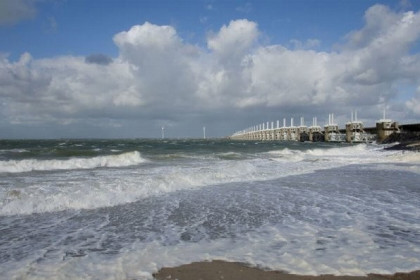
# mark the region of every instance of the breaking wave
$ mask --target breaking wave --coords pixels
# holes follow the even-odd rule
[[[411,152],[403,153],[400,151],[392,151],[384,150],[382,146],[369,145],[365,144],[358,144],[360,145],[338,147],[325,149],[326,148],[319,148],[304,150],[298,150],[286,148],[279,150],[274,150],[267,153],[273,160],[290,162],[311,161],[331,161],[341,165],[370,163],[385,162],[394,162],[397,160],[402,162],[407,161],[418,161],[420,158],[416,153]]]
[[[326,149],[318,148],[303,150],[285,148],[256,154],[252,156],[236,152],[217,153],[213,156],[198,155],[184,158],[187,154],[182,153],[180,158],[170,156],[166,161],[156,156],[146,160],[136,151],[116,155],[98,156],[90,158],[72,158],[65,160],[40,160],[0,161],[0,172],[27,172],[33,170],[83,170],[97,168],[94,175],[85,171],[64,174],[59,178],[52,176],[29,176],[29,187],[21,188],[15,185],[12,176],[10,186],[0,191],[0,215],[28,214],[75,209],[88,209],[113,206],[132,202],[145,198],[183,190],[191,190],[223,184],[246,182],[275,180],[284,177],[311,173],[316,171],[342,167],[348,165],[362,165],[396,170],[396,164],[403,170],[419,173],[420,153],[388,151],[376,146],[362,144],[355,146],[346,146]],[[112,172],[100,167],[120,167],[137,165],[147,161],[153,163],[132,169],[120,168]]]
[[[133,151],[115,155],[98,156],[89,158],[71,158],[64,160],[51,159],[51,160],[26,159],[22,160],[16,160],[0,161],[0,173],[17,173],[35,171],[63,170],[80,169],[91,169],[101,167],[123,167],[140,164],[147,160],[143,159],[138,151]]]

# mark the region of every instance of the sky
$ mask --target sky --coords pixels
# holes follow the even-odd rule
[[[317,117],[319,126],[325,124],[331,112],[341,129],[350,120],[352,111],[357,110],[358,118],[368,126],[373,126],[386,108],[386,117],[402,123],[420,123],[420,0],[250,0],[188,0],[0,0],[0,138],[160,138],[162,126],[167,138],[201,138],[205,126],[207,137],[223,137],[245,128],[269,121],[299,119],[304,116],[306,125],[312,125],[312,117]]]

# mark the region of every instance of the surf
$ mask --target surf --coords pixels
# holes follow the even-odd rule
[[[4,161],[0,161],[0,173],[18,173],[36,171],[68,170],[79,169],[92,169],[102,167],[125,167],[142,163],[146,161],[137,150],[130,152],[126,152],[121,154],[113,155],[98,156],[86,158],[78,157],[74,157],[66,159],[48,159],[44,160],[38,159],[8,160]]]

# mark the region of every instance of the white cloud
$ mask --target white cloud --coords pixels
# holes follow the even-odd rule
[[[270,46],[272,47],[261,48],[252,57],[253,65],[250,70],[251,78],[251,84],[250,97],[260,96],[259,101],[268,106],[285,106],[303,104],[321,104],[325,102],[325,95],[328,95],[326,84],[330,83],[328,73],[328,64],[329,56],[324,53],[318,53],[311,51],[292,51],[280,46]]]
[[[360,30],[350,33],[348,36],[349,41],[347,47],[348,47],[358,50],[365,48],[375,49],[375,50],[380,52],[380,54],[391,51],[386,49],[388,47],[392,47],[394,52],[397,51],[405,51],[409,45],[411,43],[417,40],[420,32],[419,25],[419,15],[411,11],[404,13],[393,13],[388,7],[381,5],[374,5],[366,11],[365,16],[366,25]]]
[[[120,33],[114,36],[114,40],[120,50],[120,60],[130,65],[131,72],[135,78],[133,85],[135,89],[141,96],[143,102],[148,105],[152,104],[162,109],[166,106],[172,107],[172,110],[183,110],[185,106],[190,106],[196,90],[196,76],[201,70],[197,68],[197,59],[200,55],[200,50],[193,46],[183,43],[181,38],[177,34],[175,29],[170,26],[158,26],[146,22],[145,24],[132,27],[129,31]]]
[[[119,49],[119,56],[110,60],[104,55],[93,55],[86,57],[67,56],[36,60],[25,52],[17,62],[11,62],[6,57],[0,58],[0,102],[3,128],[8,124],[42,123],[73,124],[87,120],[98,126],[111,120],[117,127],[134,120],[142,122],[170,123],[174,126],[184,122],[187,130],[194,123],[204,120],[217,122],[234,118],[247,117],[264,118],[276,113],[277,118],[288,117],[288,113],[305,114],[307,119],[317,112],[336,112],[338,118],[354,108],[363,107],[368,118],[375,118],[379,112],[378,104],[390,104],[390,110],[400,110],[404,105],[406,110],[397,114],[411,118],[420,116],[420,91],[409,100],[399,100],[398,84],[402,81],[420,89],[420,55],[410,53],[410,47],[420,39],[420,13],[396,13],[383,6],[375,5],[365,13],[366,26],[357,31],[351,32],[347,37],[347,42],[341,49],[334,52],[321,52],[310,49],[319,45],[317,39],[309,39],[305,42],[294,42],[301,47],[292,49],[279,45],[258,45],[259,32],[257,23],[244,19],[232,21],[207,37],[207,48],[201,48],[184,42],[173,27],[155,25],[147,22],[114,35],[114,41]],[[242,127],[230,127],[234,130]]]
[[[313,49],[318,47],[322,44],[321,43],[319,40],[315,39],[308,39],[304,42],[303,42],[299,40],[293,39],[289,41],[293,46],[296,49]]]
[[[406,100],[406,104],[405,104],[409,110],[411,110],[415,115],[420,116],[420,86],[418,86],[416,93],[414,97],[407,101]]]
[[[200,23],[204,24],[205,23],[207,22],[209,18],[207,16],[203,16],[199,18]]]
[[[16,123],[35,122],[42,122],[50,119],[61,120],[66,118],[83,117],[101,110],[119,106],[123,104],[127,106],[136,106],[139,102],[137,96],[129,91],[132,83],[132,77],[127,65],[117,61],[107,66],[101,66],[94,64],[86,64],[83,57],[63,57],[51,59],[32,60],[29,54],[25,54],[15,63],[3,62],[0,67],[1,71],[1,84],[9,86],[0,90],[0,96],[6,99],[8,104],[8,113],[3,116]],[[124,104],[124,98],[131,101]],[[82,112],[81,116],[77,115]]]
[[[228,26],[224,25],[217,34],[214,34],[208,37],[207,44],[208,48],[214,52],[218,56],[222,62],[225,61],[235,61],[242,58],[245,53],[250,50],[250,49],[255,42],[258,36],[258,29],[256,23],[245,19],[240,20],[231,21]]]
[[[253,8],[251,3],[248,2],[242,5],[237,7],[236,10],[236,11],[248,14],[248,13],[252,12]]]
[[[180,37],[179,39],[174,28],[170,26],[158,26],[147,22],[142,25],[138,25],[134,26],[128,31],[124,31],[119,33],[114,36],[114,41],[120,49],[123,55],[127,55],[127,51],[128,52],[132,51],[132,49],[140,51],[143,50],[153,50],[155,47],[159,50],[164,50],[169,47],[172,47],[181,43]]]

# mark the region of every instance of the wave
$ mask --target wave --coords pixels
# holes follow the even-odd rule
[[[353,163],[363,163],[375,161],[382,161],[386,160],[385,154],[390,155],[393,153],[387,152],[383,154],[377,152],[383,151],[383,148],[372,145],[362,144],[358,145],[327,148],[319,148],[304,150],[297,150],[286,148],[279,150],[269,151],[267,154],[274,160],[295,161],[305,161],[324,160],[350,164]]]
[[[141,199],[166,193],[232,183],[273,180],[283,177],[310,173],[320,170],[340,167],[352,164],[372,164],[376,166],[381,163],[394,169],[396,165],[409,171],[419,167],[417,154],[383,150],[376,146],[363,144],[354,146],[347,146],[336,148],[319,148],[303,150],[291,149],[284,149],[261,153],[254,156],[231,160],[238,154],[234,153],[221,154],[228,157],[223,159],[218,156],[203,158],[199,156],[191,160],[173,161],[142,166],[142,169],[118,169],[118,172],[110,172],[106,169],[96,169],[94,177],[90,174],[82,172],[75,178],[72,174],[64,175],[58,183],[56,177],[44,176],[32,176],[30,186],[24,189],[14,185],[12,178],[10,184],[0,192],[0,215],[26,214],[57,211],[69,209],[89,209],[101,207],[108,207],[133,202]],[[9,166],[8,172],[21,172],[33,170],[70,169],[84,169],[100,167],[123,166],[136,165],[145,161],[137,151],[123,154],[89,158],[75,158],[62,161],[17,161],[15,169]],[[0,170],[5,173],[5,162],[0,162]],[[411,166],[402,166],[401,162],[411,162]]]
[[[411,163],[420,162],[420,154],[419,152],[407,151],[408,152],[397,153],[399,152],[390,155],[388,158],[395,161],[405,163]]]
[[[28,150],[24,149],[2,149],[1,151],[0,149],[0,154],[7,153],[24,153],[29,152]]]
[[[288,164],[302,164],[306,162],[316,163],[318,169],[339,167],[356,164],[365,164],[369,165],[374,164],[375,168],[395,170],[403,170],[416,173],[420,173],[420,152],[411,151],[385,150],[383,145],[363,144],[358,145],[329,148],[319,148],[304,150],[296,150],[285,148],[281,150],[276,150],[267,152],[269,159],[278,162],[282,162]]]
[[[220,153],[216,155],[219,158],[223,160],[233,160],[244,159],[245,157],[243,153],[233,152],[227,152],[223,153]]]
[[[12,186],[6,189],[2,196],[0,192],[0,215],[26,214],[59,211],[70,209],[89,209],[101,207],[109,207],[132,202],[145,198],[183,190],[191,190],[223,184],[279,179],[286,176],[303,174],[322,169],[336,167],[335,162],[324,162],[317,164],[307,161],[296,162],[288,161],[284,162],[273,160],[273,156],[267,157],[262,154],[255,158],[246,158],[232,161],[231,156],[238,156],[233,153],[227,154],[229,159],[221,159],[216,155],[203,160],[200,156],[190,161],[182,161],[182,164],[154,165],[146,166],[140,170],[119,169],[118,172],[109,172],[105,169],[98,169],[93,179],[91,175],[82,173],[77,178],[69,177],[64,178],[62,182],[66,187],[61,188],[61,182],[57,183],[55,178],[51,178],[51,181],[43,177],[34,177],[30,188],[17,188]]]
[[[65,170],[78,169],[91,169],[101,167],[123,167],[140,164],[147,160],[143,159],[138,151],[129,152],[116,155],[99,156],[88,158],[72,158],[64,160],[58,160],[54,159],[48,160],[26,159],[22,160],[16,160],[0,161],[0,173],[17,173],[35,171]]]
[[[305,155],[305,152],[298,150],[294,150],[287,148],[285,148],[281,150],[276,150],[267,152],[267,156],[268,155],[270,159],[277,161],[289,161],[298,162],[303,160]]]
[[[272,178],[278,177],[277,172],[273,171],[269,174],[262,175],[257,171],[263,168],[264,162],[258,161],[241,161],[231,162],[215,161],[209,166],[205,163],[200,164],[196,162],[190,165],[148,166],[140,170],[119,169],[118,172],[110,172],[105,169],[98,169],[93,177],[89,173],[82,172],[75,176],[71,174],[65,175],[61,181],[57,182],[55,177],[43,176],[32,177],[31,186],[23,188],[13,186],[0,190],[0,215],[6,215],[27,214],[60,211],[70,209],[90,209],[102,207],[108,207],[133,202],[140,199],[172,192],[220,184],[262,179],[268,176]]]

